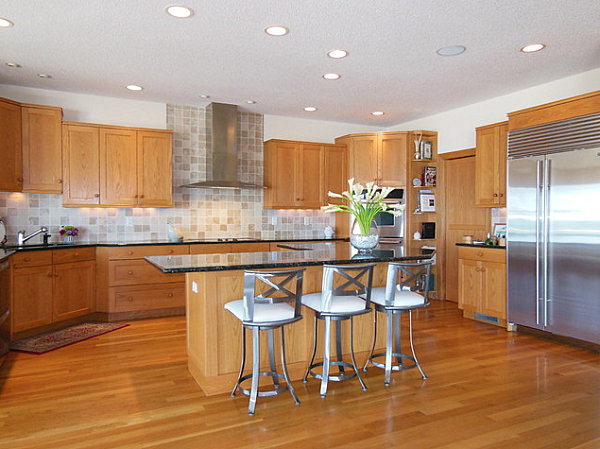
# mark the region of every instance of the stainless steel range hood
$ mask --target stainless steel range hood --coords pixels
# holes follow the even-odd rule
[[[180,186],[186,188],[265,188],[262,186],[240,181],[238,176],[237,123],[237,106],[219,103],[212,103],[207,106],[206,113],[206,128],[208,135],[208,150],[212,155],[212,176],[207,176],[208,180]]]

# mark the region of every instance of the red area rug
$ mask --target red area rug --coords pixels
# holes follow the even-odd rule
[[[66,328],[15,341],[11,343],[11,350],[35,354],[40,354],[57,349],[100,335],[128,326],[128,324],[107,323],[93,322],[87,322]]]

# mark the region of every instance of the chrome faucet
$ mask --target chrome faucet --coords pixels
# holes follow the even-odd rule
[[[18,246],[20,246],[33,237],[39,234],[43,234],[43,244],[48,244],[48,240],[51,235],[48,232],[48,228],[43,225],[40,229],[26,236],[25,235],[25,231],[23,230],[18,231],[17,236],[17,242]]]

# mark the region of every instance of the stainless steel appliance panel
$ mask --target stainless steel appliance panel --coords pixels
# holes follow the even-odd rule
[[[564,335],[600,344],[600,148],[565,152],[546,156],[547,218],[547,286],[547,330],[560,335]]]
[[[543,301],[542,283],[538,281],[538,275],[541,269],[541,242],[539,238],[542,228],[541,192],[542,172],[544,156],[508,160],[507,223],[507,270],[509,282],[507,291],[508,299],[508,321],[539,329],[543,328]]]

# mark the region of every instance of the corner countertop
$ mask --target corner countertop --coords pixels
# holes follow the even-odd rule
[[[290,251],[217,254],[190,255],[174,256],[154,256],[144,258],[165,273],[175,273],[236,270],[294,267],[318,265],[329,263],[343,264],[419,260],[429,259],[429,256],[406,254],[403,246],[391,244],[381,244],[369,254],[357,254],[348,242],[335,241],[318,243],[285,245]]]
[[[500,249],[505,250],[507,246],[492,245],[476,244],[470,243],[472,244],[464,243],[456,243],[456,246],[471,247],[481,248],[488,249]]]
[[[10,249],[0,248],[0,262],[2,262],[10,256],[15,253],[15,250]]]

